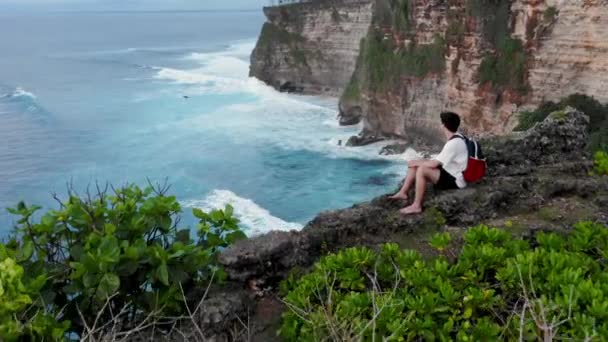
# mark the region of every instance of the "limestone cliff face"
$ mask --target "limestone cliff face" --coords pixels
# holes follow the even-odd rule
[[[376,135],[403,136],[418,134],[432,137],[438,128],[437,115],[441,110],[451,110],[463,114],[466,130],[477,134],[503,134],[511,130],[517,121],[517,112],[532,109],[543,101],[554,100],[578,92],[585,93],[603,101],[608,101],[608,94],[605,90],[608,83],[608,2],[604,0],[569,1],[561,0],[401,0],[391,1],[377,0],[374,22],[361,52],[366,58],[361,59],[349,88],[359,88],[354,97],[344,93],[340,107],[344,117],[361,111],[364,115],[365,133]],[[392,79],[374,77],[374,58],[388,54],[384,61],[397,66],[389,69],[391,73],[400,75]],[[406,26],[394,19],[403,16]]]
[[[364,124],[364,134],[403,137],[421,136],[431,139],[437,135],[437,114],[443,110],[455,111],[463,115],[465,129],[474,134],[503,134],[510,131],[516,123],[518,112],[534,108],[543,101],[556,100],[577,92],[590,95],[603,102],[608,100],[608,0],[375,0],[371,3],[317,0],[312,3],[265,9],[269,20],[264,31],[271,25],[302,36],[300,43],[274,45],[269,50],[259,43],[252,57],[252,75],[285,90],[299,90],[310,93],[343,91],[340,102],[341,122],[346,124],[355,123],[362,117]],[[307,63],[296,64],[298,52],[308,48],[312,56]],[[332,7],[328,3],[349,19],[338,23]],[[344,85],[355,60],[356,64],[348,85]]]
[[[516,13],[515,32],[521,35],[524,29],[526,19],[540,10],[544,10],[548,6],[552,6],[559,11],[554,24],[549,33],[543,37],[533,51],[529,76],[530,87],[534,90],[531,94],[530,102],[535,103],[545,100],[554,100],[577,92],[592,95],[602,102],[608,102],[608,0],[546,0],[544,4],[538,1],[523,1],[512,8]]]
[[[361,39],[367,34],[372,18],[372,0],[314,0],[302,3],[264,8],[267,21],[264,25],[257,45],[252,54],[250,74],[280,90],[312,94],[326,94],[339,96],[349,81],[355,67]]]

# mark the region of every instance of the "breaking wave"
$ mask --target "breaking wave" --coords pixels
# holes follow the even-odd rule
[[[251,237],[262,234],[269,231],[277,230],[284,231],[299,230],[303,227],[300,223],[288,222],[272,215],[270,212],[249,199],[241,197],[228,190],[213,190],[202,200],[193,200],[184,202],[184,206],[191,207],[200,208],[204,210],[223,209],[228,204],[233,205],[235,215],[246,229],[246,234]]]

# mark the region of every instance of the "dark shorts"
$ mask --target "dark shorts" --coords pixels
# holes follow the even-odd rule
[[[457,186],[455,177],[443,169],[443,167],[439,167],[440,172],[440,176],[438,181],[435,185],[436,188],[442,190],[458,189],[458,186]]]

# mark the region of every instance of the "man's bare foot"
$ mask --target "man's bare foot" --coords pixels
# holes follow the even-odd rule
[[[408,198],[407,194],[404,194],[400,192],[394,195],[389,197],[389,199],[396,200],[407,200]]]
[[[409,215],[418,214],[422,212],[422,210],[421,206],[413,204],[400,210],[399,212],[404,215]]]

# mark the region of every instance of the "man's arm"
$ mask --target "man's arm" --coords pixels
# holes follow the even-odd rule
[[[408,167],[416,167],[425,166],[431,168],[437,168],[442,165],[440,162],[434,159],[420,159],[418,160],[413,160],[408,162]]]
[[[440,161],[433,159],[429,159],[431,160],[425,160],[423,164],[420,166],[424,166],[430,168],[434,168],[432,169],[438,168],[442,165]]]

